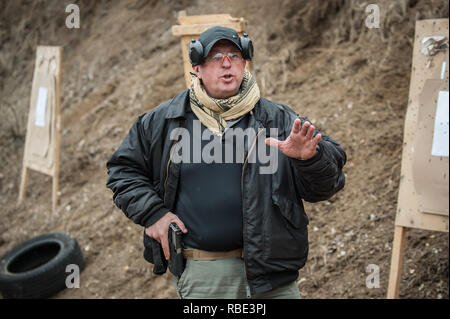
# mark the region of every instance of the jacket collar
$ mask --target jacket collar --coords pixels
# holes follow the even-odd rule
[[[176,118],[181,117],[185,118],[186,113],[186,109],[189,102],[189,89],[186,89],[177,95],[170,101],[168,109],[166,116],[167,119],[172,119]]]

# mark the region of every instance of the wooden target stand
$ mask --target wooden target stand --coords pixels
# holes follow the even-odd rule
[[[186,87],[189,88],[191,77],[190,72],[192,72],[192,66],[189,59],[189,55],[188,51],[189,43],[193,38],[197,39],[201,33],[214,26],[221,26],[233,29],[241,36],[245,31],[245,22],[244,18],[234,18],[229,14],[221,14],[201,15],[187,16],[185,10],[178,12],[178,18],[177,18],[179,25],[172,26],[172,34],[176,36],[181,36],[181,46],[184,65],[184,72]],[[246,68],[247,70],[251,71],[252,67],[251,61],[247,61]]]
[[[58,186],[60,143],[60,133],[61,119],[60,115],[61,83],[61,69],[62,47],[56,46],[37,46],[35,66],[33,77],[31,96],[24,152],[20,187],[18,200],[19,204],[24,199],[26,192],[26,187],[28,176],[28,170],[31,169],[51,176],[53,180],[52,195],[52,207],[53,211],[56,209],[58,201]]]
[[[399,298],[399,290],[403,265],[403,258],[405,246],[406,228],[413,228],[449,232],[449,168],[448,145],[448,102],[449,80],[449,49],[443,50],[430,57],[422,54],[423,40],[431,36],[446,36],[448,40],[449,28],[449,19],[437,19],[416,21],[411,75],[408,105],[405,121],[400,184],[397,209],[387,299]],[[447,109],[446,120],[440,111]],[[443,95],[447,100],[447,105],[442,99]],[[447,152],[445,156],[445,139]]]

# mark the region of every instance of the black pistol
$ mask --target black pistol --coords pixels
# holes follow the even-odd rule
[[[169,227],[169,233],[168,231],[169,240],[170,258],[168,264],[169,269],[174,276],[180,277],[184,270],[185,265],[185,261],[182,250],[182,232],[176,223],[171,223]]]

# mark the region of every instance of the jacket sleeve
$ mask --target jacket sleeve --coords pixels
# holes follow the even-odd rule
[[[316,202],[326,200],[331,197],[344,187],[345,183],[345,176],[342,169],[346,162],[346,154],[338,142],[320,132],[322,136],[321,140],[318,145],[317,151],[314,157],[307,160],[303,160],[290,158],[291,165],[294,173],[294,182],[300,197],[309,202]],[[310,121],[306,118],[300,118],[303,126],[304,121]],[[295,118],[291,122],[290,132]],[[316,128],[314,136],[319,132]]]
[[[108,176],[106,186],[113,191],[113,199],[116,206],[122,210],[128,218],[137,224],[147,227],[154,223],[169,211],[164,205],[164,203],[154,188],[152,183],[151,158],[150,150],[151,140],[151,134],[149,126],[151,119],[150,113],[138,117],[127,135],[118,148],[107,162],[107,166]]]

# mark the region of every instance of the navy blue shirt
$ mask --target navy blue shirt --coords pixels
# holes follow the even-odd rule
[[[188,229],[188,233],[183,235],[183,242],[185,246],[210,251],[227,251],[243,247],[243,230],[242,209],[241,188],[242,158],[235,156],[237,152],[234,148],[235,141],[211,134],[208,140],[201,139],[201,150],[204,150],[205,145],[212,143],[222,150],[222,159],[217,162],[205,163],[204,158],[197,153],[195,157],[198,163],[194,162],[193,143],[194,119],[202,134],[206,130],[211,131],[203,125],[189,107],[186,113],[186,128],[189,132],[190,144],[190,161],[181,163],[180,176],[176,202],[175,213],[183,222]],[[228,123],[227,129],[231,127],[245,129],[248,123],[248,114],[239,119]],[[233,163],[226,163],[225,148],[228,143],[233,143]],[[215,148],[211,147],[208,152],[213,157]]]

